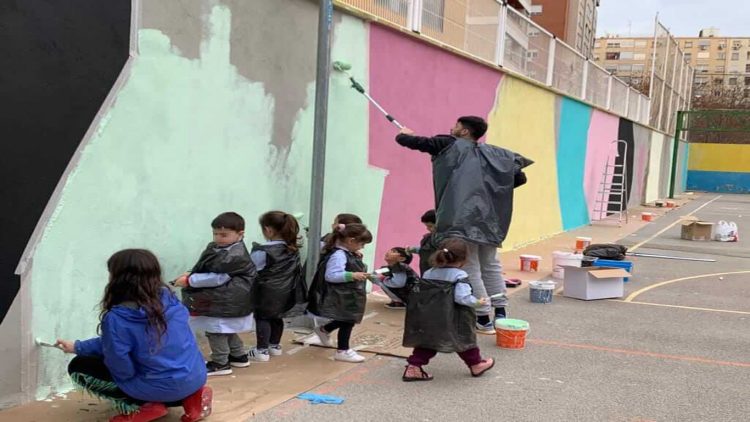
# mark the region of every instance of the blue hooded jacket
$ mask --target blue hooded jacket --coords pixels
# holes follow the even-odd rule
[[[158,345],[154,345],[153,334],[147,331],[148,321],[145,311],[122,305],[115,306],[104,316],[101,326],[102,336],[87,340],[74,342],[76,354],[83,356],[102,357],[105,365],[110,371],[117,386],[128,395],[136,399],[152,402],[172,402],[181,400],[192,394],[205,384],[207,376],[205,364],[195,338],[188,325],[188,311],[170,291],[164,288],[161,295],[167,327]]]

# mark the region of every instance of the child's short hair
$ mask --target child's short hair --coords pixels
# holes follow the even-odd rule
[[[362,221],[360,217],[354,214],[348,213],[339,213],[333,220],[338,224],[345,224],[343,225],[352,224],[362,224]]]
[[[468,252],[466,242],[457,238],[450,238],[441,242],[437,251],[432,255],[431,260],[436,268],[447,267],[459,263],[465,262],[467,258]]]
[[[404,260],[403,262],[408,265],[412,262],[413,254],[406,249],[402,247],[394,247],[390,249],[399,254]]]
[[[461,116],[457,120],[463,127],[469,131],[470,135],[474,140],[478,140],[486,133],[488,126],[486,122],[483,118],[476,116]]]
[[[245,222],[242,216],[234,212],[226,212],[217,216],[211,223],[211,227],[214,229],[222,229],[222,228],[230,230],[237,232],[245,231]]]
[[[430,223],[435,224],[436,222],[436,210],[432,209],[427,211],[421,216],[421,222],[425,224]]]

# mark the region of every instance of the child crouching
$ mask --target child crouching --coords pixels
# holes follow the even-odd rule
[[[384,259],[387,265],[379,270],[371,277],[371,281],[380,287],[383,291],[392,301],[384,306],[390,309],[405,309],[409,291],[412,285],[418,278],[417,274],[410,266],[412,259],[412,253],[401,247],[394,247],[385,254]]]
[[[478,377],[494,366],[493,358],[483,359],[477,345],[474,327],[476,319],[475,308],[489,303],[489,298],[479,299],[472,295],[467,273],[460,269],[466,261],[467,251],[465,242],[459,239],[447,239],[441,243],[438,250],[432,257],[433,265],[412,288],[407,305],[403,346],[414,348],[402,377],[403,381],[428,381],[434,378],[422,369],[438,352],[445,353],[456,352],[469,368],[472,376]]]

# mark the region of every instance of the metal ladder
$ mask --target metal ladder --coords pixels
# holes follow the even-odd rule
[[[626,207],[627,197],[627,168],[628,146],[627,142],[623,140],[612,141],[615,153],[613,157],[610,153],[607,159],[602,176],[602,180],[597,193],[598,197],[594,212],[599,214],[597,221],[616,221],[621,227],[623,219],[628,224],[628,216]],[[621,164],[617,164],[617,158],[620,157],[620,149],[621,145],[623,154]],[[607,218],[614,215],[618,216],[616,220]]]

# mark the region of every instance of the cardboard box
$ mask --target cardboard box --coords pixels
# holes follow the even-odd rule
[[[713,239],[712,232],[713,234],[713,223],[709,222],[701,221],[696,217],[682,217],[681,238],[686,240],[701,241],[709,241]]]
[[[613,298],[621,298],[624,294],[624,278],[631,276],[629,272],[623,269],[592,266],[593,267],[573,267],[565,266],[564,275],[564,296],[574,298],[585,300],[589,300]]]

